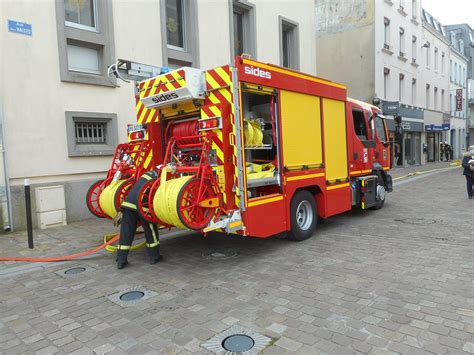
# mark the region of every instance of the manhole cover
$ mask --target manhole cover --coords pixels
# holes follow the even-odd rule
[[[228,351],[233,352],[243,352],[248,351],[254,347],[255,343],[255,341],[249,336],[241,334],[235,334],[237,335],[232,335],[226,338],[222,343],[223,348]]]
[[[141,291],[130,291],[124,293],[119,297],[121,301],[122,301],[126,302],[139,300],[144,297],[145,293]]]
[[[81,273],[87,270],[86,269],[85,267],[73,267],[75,268],[71,268],[64,271],[64,274],[69,275],[73,275]]]
[[[404,219],[397,219],[394,221],[402,222],[402,223],[419,225],[432,224],[436,223],[436,220],[432,219],[420,218],[406,218]]]
[[[216,335],[201,345],[204,348],[215,354],[220,355],[234,354],[257,355],[271,343],[271,339],[250,329],[234,324],[232,327]]]
[[[237,252],[233,250],[229,249],[227,250],[216,250],[203,253],[203,257],[207,259],[216,260],[223,260],[235,257],[237,254]]]

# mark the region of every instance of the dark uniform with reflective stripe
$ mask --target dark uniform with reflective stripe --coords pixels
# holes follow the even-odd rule
[[[156,171],[149,171],[140,177],[130,190],[121,206],[122,212],[122,217],[120,235],[120,241],[118,246],[117,259],[118,267],[121,268],[127,264],[127,257],[133,241],[134,239],[138,222],[141,222],[145,235],[148,250],[150,258],[150,262],[154,263],[157,262],[160,256],[159,249],[159,238],[158,229],[156,224],[148,223],[140,214],[137,209],[137,205],[140,191],[148,181],[155,180],[158,176]]]

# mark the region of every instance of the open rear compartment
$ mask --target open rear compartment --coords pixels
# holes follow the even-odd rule
[[[281,184],[281,171],[280,144],[278,114],[278,91],[272,88],[268,88],[251,84],[243,83],[241,86],[241,101],[243,124],[243,131],[245,166],[245,173],[247,199],[249,203],[254,199],[276,194],[282,193]]]

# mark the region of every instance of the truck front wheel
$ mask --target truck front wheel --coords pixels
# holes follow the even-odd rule
[[[370,208],[373,210],[378,210],[382,208],[383,208],[385,202],[386,192],[385,185],[382,177],[381,174],[376,174],[378,175],[376,191],[376,205]]]
[[[313,233],[316,227],[318,218],[315,198],[309,191],[303,190],[299,190],[293,196],[290,207],[290,217],[291,229],[288,236],[290,240],[297,241],[302,241],[308,239]]]

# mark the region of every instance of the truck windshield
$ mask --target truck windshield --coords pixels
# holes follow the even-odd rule
[[[375,126],[376,132],[378,137],[381,142],[387,142],[386,132],[384,123],[384,119],[380,116],[379,115],[375,115]]]

